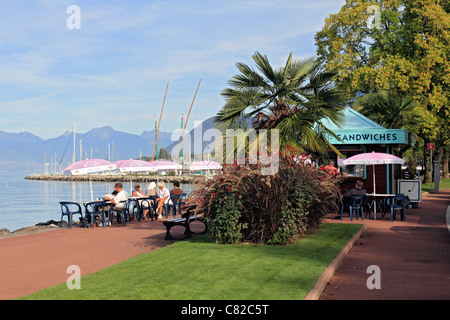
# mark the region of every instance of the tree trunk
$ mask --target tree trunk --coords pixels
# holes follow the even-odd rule
[[[438,162],[439,166],[439,170],[442,171],[443,171],[443,164],[442,164],[444,149],[444,147],[440,142],[438,151],[437,155],[437,159],[436,159]]]
[[[443,169],[443,174],[444,178],[448,178],[450,177],[449,174],[449,149],[448,147],[444,147],[444,152]]]
[[[431,183],[432,181],[432,167],[433,169],[432,162],[432,157],[430,156],[432,151],[433,150],[427,150],[427,147],[425,143],[424,148],[424,155],[425,173],[425,178],[424,183]]]

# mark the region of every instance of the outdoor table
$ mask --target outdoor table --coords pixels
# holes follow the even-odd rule
[[[383,201],[385,197],[392,197],[396,195],[394,194],[379,194],[373,193],[371,194],[367,193],[366,195],[369,197],[379,197],[383,198],[379,201]],[[374,214],[376,217],[377,209],[377,201],[375,198],[374,205]],[[380,213],[382,213],[381,211]]]
[[[100,205],[104,204],[105,205],[112,202],[99,199],[96,200],[88,202],[83,202],[83,206],[85,207],[85,219],[86,227],[88,226],[87,221],[87,216],[91,214],[91,226],[93,227],[95,220],[96,210],[95,212],[96,205]],[[106,213],[103,208],[102,223],[104,228],[105,226],[106,228]],[[88,208],[90,207],[91,209]]]
[[[139,218],[138,216],[138,218],[140,222],[141,213],[142,215],[145,208],[141,205],[144,201],[148,203],[148,210],[154,210],[155,205],[153,204],[152,206],[151,201],[156,199],[159,197],[155,196],[145,196],[141,197],[131,196],[127,199],[134,201],[137,205]],[[144,218],[146,218],[142,216],[144,215],[141,216]]]

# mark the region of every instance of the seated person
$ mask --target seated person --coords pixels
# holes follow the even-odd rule
[[[170,191],[170,195],[182,195],[183,192],[181,188],[180,190],[180,183],[177,181],[175,181],[174,184],[174,189],[173,189]]]
[[[173,188],[170,192],[171,197],[172,195],[181,196],[183,193],[182,189],[180,189],[180,183],[177,181],[175,181],[174,184],[174,190]],[[177,203],[180,198],[179,197],[174,199],[173,200],[173,204],[177,204]]]
[[[140,186],[140,184],[135,184],[134,187],[132,194],[135,197],[147,197],[147,196],[142,190]],[[149,202],[151,200],[137,200],[139,201],[139,205],[143,207],[144,208],[143,212],[143,216],[146,217],[148,212]]]
[[[163,182],[159,182],[157,183],[158,189],[158,197],[156,200],[157,204],[158,203],[157,207],[158,219],[162,219],[162,215],[161,215],[164,204],[168,203],[170,197],[170,193],[169,191],[165,186]]]
[[[146,196],[142,190],[140,186],[140,184],[135,184],[134,187],[134,191],[133,189],[132,195],[135,197],[144,197]]]
[[[158,191],[156,190],[158,190],[156,185],[155,182],[151,181],[146,191],[146,195],[149,196],[156,196],[158,195]]]
[[[118,182],[116,182],[114,186],[114,191],[118,193],[114,196],[113,194],[107,195],[104,197],[106,201],[110,201],[114,205],[113,210],[122,211],[124,206],[124,202],[121,202],[128,200],[128,195],[126,191],[124,191],[122,183]],[[105,205],[105,211],[107,211],[111,210],[111,205],[107,205],[106,207]]]
[[[365,196],[366,194],[366,189],[363,189],[364,184],[363,181],[359,180],[358,179],[355,183],[355,187],[346,192],[343,196],[343,203],[346,205],[348,205],[352,203],[352,201],[351,197],[356,196]]]

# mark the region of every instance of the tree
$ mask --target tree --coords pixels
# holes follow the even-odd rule
[[[449,60],[450,46],[450,21],[448,1],[432,0],[380,0],[376,1],[358,0],[352,1],[348,0],[339,13],[330,15],[326,20],[323,29],[316,34],[317,54],[329,70],[337,70],[337,83],[346,93],[348,98],[354,98],[357,93],[373,93],[387,90],[400,97],[411,96],[417,103],[416,113],[424,119],[417,128],[417,134],[427,141],[434,141],[443,146],[449,143],[450,137],[450,64]],[[379,23],[374,27],[369,28],[367,22],[370,18],[368,11],[369,6],[374,6],[380,10]],[[432,174],[428,169],[428,180]]]
[[[301,152],[307,150],[319,153],[324,153],[330,148],[337,150],[325,139],[328,134],[334,135],[319,121],[324,118],[328,118],[338,125],[342,123],[342,112],[344,105],[343,95],[336,89],[333,79],[337,75],[333,72],[324,70],[320,64],[313,59],[301,60],[294,60],[291,53],[283,67],[273,68],[266,56],[256,52],[252,57],[256,66],[256,70],[243,63],[235,63],[240,73],[232,77],[228,82],[230,87],[223,90],[221,94],[225,98],[226,102],[215,118],[215,122],[218,127],[224,129],[238,127],[251,120],[253,129],[279,129],[280,143],[282,148],[289,146]]]
[[[423,120],[416,112],[417,104],[411,97],[403,97],[397,96],[391,91],[384,91],[377,93],[370,93],[366,95],[358,97],[355,102],[354,108],[361,113],[385,128],[390,129],[405,129],[414,135],[415,145],[407,150],[397,148],[400,152],[400,156],[404,157],[405,161],[409,164],[410,170],[415,173],[417,164],[422,160],[423,155],[422,151],[424,143],[422,139],[416,134],[416,130]]]
[[[159,159],[170,160],[170,155],[169,153],[165,148],[161,147],[159,151]]]

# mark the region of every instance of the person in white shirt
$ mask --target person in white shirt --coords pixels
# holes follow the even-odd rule
[[[123,187],[122,183],[118,182],[116,182],[114,186],[114,190],[118,193],[115,196],[109,195],[104,196],[105,200],[110,201],[114,204],[114,210],[122,211],[125,203],[121,201],[125,201],[128,200],[128,194],[123,188]],[[109,207],[105,207],[105,211],[111,208]]]
[[[147,197],[147,196],[142,190],[140,186],[140,184],[135,184],[134,188],[135,188],[133,192],[132,191],[132,196],[139,198]],[[149,206],[150,204],[151,206],[151,201],[149,200],[138,200],[139,205],[143,208],[143,217],[147,217]]]
[[[158,204],[157,209],[158,215],[158,219],[162,219],[162,215],[161,215],[164,204],[168,203],[168,202],[170,198],[170,193],[169,191],[165,186],[163,182],[159,182],[157,183],[158,189],[158,197],[156,200]]]
[[[148,186],[147,190],[146,191],[146,195],[149,196],[157,196],[158,192],[157,189],[158,189],[155,182],[152,181]]]

